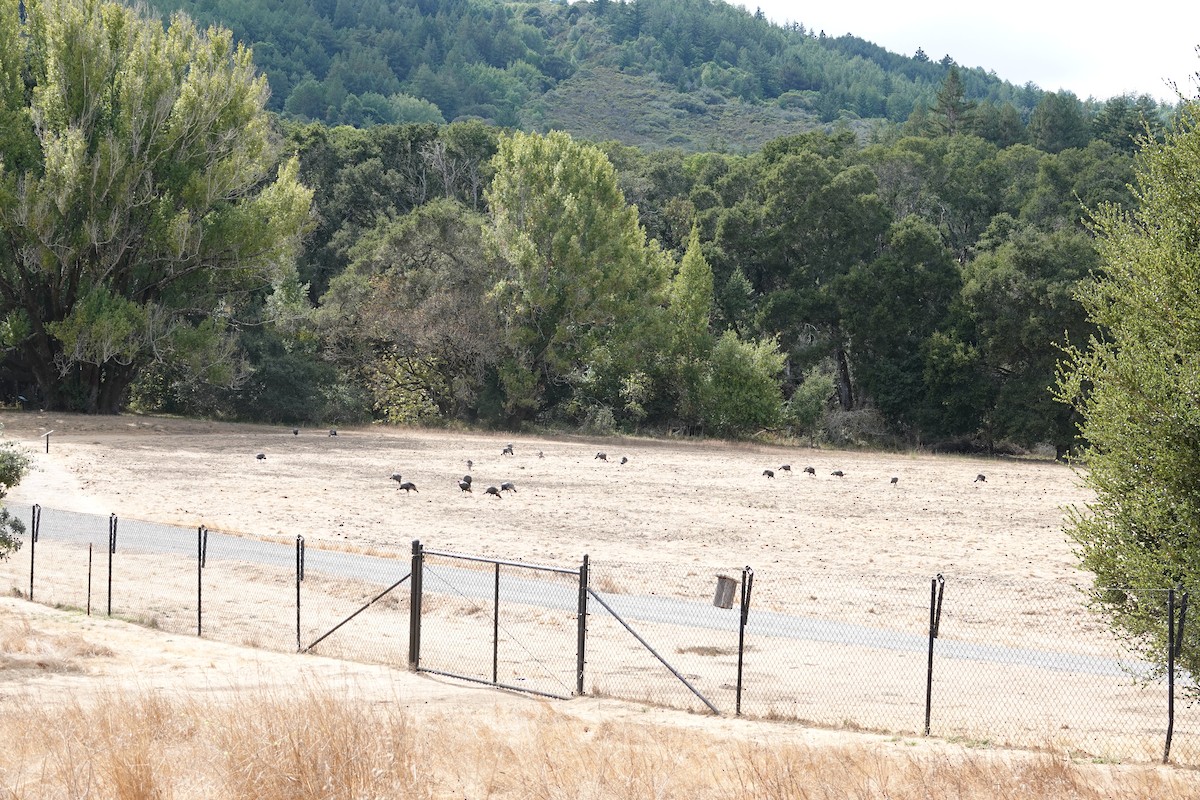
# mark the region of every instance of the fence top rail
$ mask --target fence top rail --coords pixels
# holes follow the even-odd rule
[[[476,556],[446,551],[430,550],[426,549],[422,552],[427,555],[458,559],[462,560],[516,567],[520,568],[557,573],[575,576],[579,575],[579,568],[575,569],[499,559]]]

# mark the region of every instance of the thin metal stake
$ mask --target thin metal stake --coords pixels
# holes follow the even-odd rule
[[[35,553],[36,543],[39,537],[41,510],[40,504],[36,504],[32,505],[31,518],[30,553],[30,577],[29,600],[33,602],[34,596]]]
[[[202,610],[203,582],[202,578],[206,560],[207,530],[204,525],[199,525],[197,532],[198,538],[197,542],[198,548],[198,567],[197,576],[198,580],[197,589],[197,636],[202,638]]]
[[[932,683],[933,672],[934,642],[938,635],[945,582],[943,575],[939,573],[931,581],[930,619],[928,645],[927,677],[924,734],[928,737],[931,727]]]
[[[754,571],[749,565],[743,569],[741,585],[738,657],[735,715],[740,716],[743,687],[743,672],[745,645],[745,631],[747,623],[754,575]]]
[[[113,568],[113,555],[115,554],[117,537],[118,519],[115,513],[110,514],[109,527],[108,570],[107,605],[107,615],[111,617],[112,613]]]
[[[89,541],[88,550],[88,560],[87,583],[86,610],[88,617],[91,613],[91,600],[92,578],[93,550],[93,545]]]

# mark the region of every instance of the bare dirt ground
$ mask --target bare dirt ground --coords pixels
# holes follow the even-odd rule
[[[898,604],[926,603],[930,578],[939,572],[954,580],[987,582],[961,623],[983,620],[1014,636],[1031,621],[1014,613],[1010,603],[1030,586],[1062,587],[1085,582],[1062,531],[1064,508],[1087,503],[1088,494],[1071,468],[1048,461],[851,452],[764,445],[530,436],[363,427],[330,431],[132,416],[104,417],[12,412],[0,414],[1,435],[32,452],[35,467],[9,499],[43,506],[289,540],[299,535],[313,548],[401,552],[416,538],[430,548],[565,566],[576,565],[586,552],[608,580],[649,585],[657,592],[711,591],[714,573],[754,567],[764,607],[785,610],[802,600],[806,614],[876,621],[894,611],[883,596],[847,603],[849,596],[810,587],[909,585],[916,588]],[[471,713],[544,707],[543,701],[381,666],[271,652],[150,631],[113,620],[66,614],[5,597],[0,614],[17,625],[51,626],[58,634],[103,644],[82,671],[45,671],[0,683],[0,692],[80,693],[116,683],[214,693],[308,679],[338,682],[368,696],[397,700],[414,709],[456,707]],[[811,742],[856,741],[892,747],[898,738],[682,713],[584,696],[556,706],[566,713],[693,727],[718,736]],[[1068,588],[1043,594],[1048,610],[1073,608],[1077,599]],[[498,499],[483,492],[507,480],[517,487]],[[418,490],[404,493],[390,476],[397,471]],[[461,492],[457,481],[470,471],[474,491]]]
[[[1063,507],[1084,504],[1089,496],[1070,467],[1045,461],[835,451],[736,444],[621,439],[547,438],[381,428],[322,430],[240,425],[160,418],[1,413],[2,435],[34,451],[35,467],[11,498],[62,508],[261,536],[304,537],[310,546],[406,547],[414,538],[433,548],[555,564],[577,564],[585,552],[597,563],[754,567],[758,571],[890,579],[900,576],[986,576],[994,580],[1080,580],[1070,546],[1062,534]],[[498,500],[483,491],[507,480],[517,487]],[[399,491],[393,472],[416,485],[415,493]],[[474,491],[462,493],[456,482],[470,471]],[[44,452],[45,432],[51,431],[49,454]],[[500,454],[511,441],[514,455]]]

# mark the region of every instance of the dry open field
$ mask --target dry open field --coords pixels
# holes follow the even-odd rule
[[[308,547],[395,553],[419,538],[428,548],[564,566],[576,565],[585,553],[615,583],[653,582],[655,593],[710,591],[714,573],[754,567],[761,607],[790,611],[798,601],[809,614],[886,623],[893,610],[884,595],[858,605],[835,592],[772,592],[771,586],[887,586],[911,580],[918,601],[933,574],[990,588],[972,593],[971,612],[961,620],[994,626],[1000,641],[1031,626],[1010,604],[1031,586],[1042,595],[1043,614],[1076,614],[1077,599],[1069,588],[1047,594],[1042,589],[1086,582],[1061,531],[1065,507],[1087,503],[1088,495],[1071,468],[1045,461],[897,453],[867,453],[751,444],[532,436],[364,427],[329,431],[130,416],[104,417],[12,412],[0,414],[3,437],[31,450],[36,466],[10,499],[64,509],[286,540],[303,535]],[[383,667],[252,650],[152,633],[114,621],[31,612],[12,599],[5,601],[4,615],[29,615],[114,645],[82,669],[4,685],[5,693],[86,692],[88,686],[161,687],[213,692],[275,685],[280,670],[297,670],[381,698],[401,698],[406,708],[462,708],[509,714],[546,706],[540,701]],[[897,738],[670,712],[591,697],[555,706],[566,714],[663,724],[755,741],[856,742],[883,748],[900,746]],[[496,500],[481,490],[506,480],[518,489]],[[456,486],[471,460],[475,491],[465,494]],[[393,471],[416,484],[416,493],[398,491]],[[912,595],[896,603],[912,611]]]
[[[158,418],[1,413],[2,435],[35,451],[35,469],[13,493],[13,499],[70,509],[255,535],[303,536],[310,547],[353,545],[403,547],[416,538],[434,548],[556,564],[576,564],[586,552],[594,561],[686,567],[695,565],[862,578],[980,576],[1015,581],[1079,580],[1070,546],[1061,533],[1064,506],[1086,503],[1088,496],[1070,467],[1044,461],[839,451],[740,444],[515,436],[370,427],[329,432]],[[506,480],[518,488],[498,501],[481,490]],[[465,495],[456,486],[472,460],[475,491]],[[416,484],[418,493],[398,492],[393,471]],[[49,455],[43,452],[45,432],[52,430]],[[500,455],[510,441],[515,455]]]

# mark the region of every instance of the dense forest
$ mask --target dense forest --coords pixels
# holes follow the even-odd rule
[[[443,122],[469,119],[542,132],[557,128],[591,141],[612,139],[645,147],[678,146],[692,150],[751,151],[770,139],[833,123],[904,122],[920,104],[930,108],[954,60],[949,53],[934,60],[922,52],[899,56],[854,36],[828,37],[797,22],[783,27],[724,3],[707,0],[658,0],[533,3],[504,3],[493,0],[291,0],[279,3],[239,0],[156,0],[151,5],[165,12],[183,10],[202,24],[221,24],[250,46],[272,89],[269,107],[293,119],[362,127],[376,123]],[[1044,94],[1035,86],[1016,87],[981,69],[957,67],[965,98],[982,106],[977,123],[995,139],[1018,118],[1027,121]]]
[[[287,268],[246,286],[179,330],[171,349],[137,327],[154,325],[158,298],[122,300],[124,390],[102,402],[82,384],[58,403],[98,412],[124,408],[262,420],[561,426],[594,431],[668,431],[737,437],[767,433],[816,441],[950,447],[1072,447],[1076,433],[1070,409],[1050,396],[1062,347],[1095,334],[1076,294],[1101,269],[1088,216],[1104,204],[1136,205],[1131,185],[1140,142],[1161,137],[1176,113],[1144,96],[1089,100],[1012,85],[946,58],[897,56],[853,37],[831,39],[797,24],[782,27],[722,3],[679,0],[526,4],[302,0],[276,4],[214,1],[176,4],[201,22],[226,25],[247,42],[270,87],[271,126],[293,166],[279,175],[311,192],[312,216]],[[29,323],[9,306],[4,323],[6,384],[34,396],[34,366],[15,344]],[[111,316],[108,293],[85,315],[73,313],[50,338],[80,337],[77,321]],[[85,374],[61,351],[54,360],[75,381]],[[754,114],[752,126],[716,123]]]

